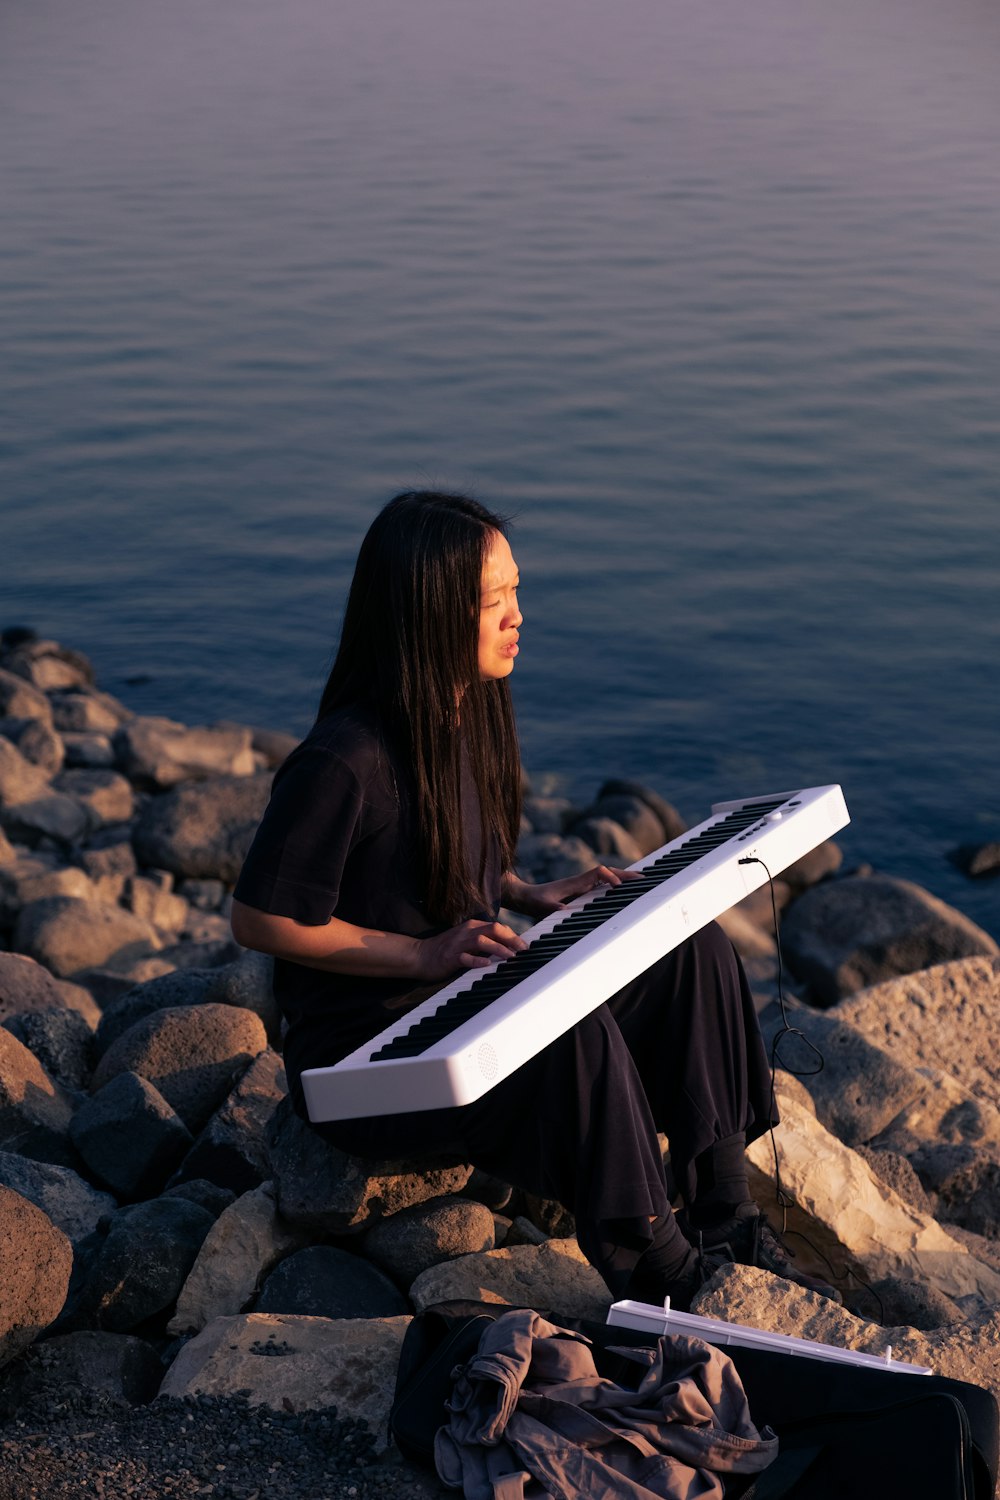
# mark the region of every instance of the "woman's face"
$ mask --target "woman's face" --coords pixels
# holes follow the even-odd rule
[[[480,677],[484,679],[500,679],[511,673],[518,650],[518,630],[522,621],[517,599],[519,580],[518,570],[506,537],[495,531],[483,566],[478,654]]]

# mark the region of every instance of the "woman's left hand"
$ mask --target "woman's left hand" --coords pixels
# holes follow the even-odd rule
[[[610,887],[619,885],[624,881],[640,877],[641,872],[600,865],[589,870],[555,881],[539,884],[531,884],[509,874],[504,877],[503,903],[514,910],[539,919],[553,912],[563,909],[575,898],[603,886]]]

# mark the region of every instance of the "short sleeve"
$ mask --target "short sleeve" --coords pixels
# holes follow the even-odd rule
[[[330,919],[337,905],[345,864],[358,839],[365,802],[365,790],[355,770],[336,754],[322,747],[303,745],[287,760],[276,776],[270,800],[249,851],[233,895],[248,906],[310,925],[323,925]]]

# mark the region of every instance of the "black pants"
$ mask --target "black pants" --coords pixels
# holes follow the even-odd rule
[[[558,1200],[574,1213],[580,1248],[613,1289],[619,1287],[650,1240],[649,1220],[670,1210],[657,1130],[669,1136],[671,1168],[685,1200],[692,1203],[697,1193],[695,1159],[717,1141],[741,1133],[750,1141],[772,1124],[770,1074],[750,991],[740,960],[722,930],[714,922],[672,951],[474,1103],[461,1107],[322,1124],[313,1127],[343,1150],[372,1158],[412,1157],[423,1152],[455,1151],[487,1172],[535,1194]]]

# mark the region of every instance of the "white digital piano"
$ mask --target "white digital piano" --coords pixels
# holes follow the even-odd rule
[[[513,957],[462,974],[335,1065],[305,1070],[301,1077],[310,1120],[318,1122],[462,1105],[478,1098],[685,939],[845,826],[849,817],[840,786],[831,785],[713,805],[710,818],[629,867],[642,877],[592,891],[524,932],[527,948]]]

